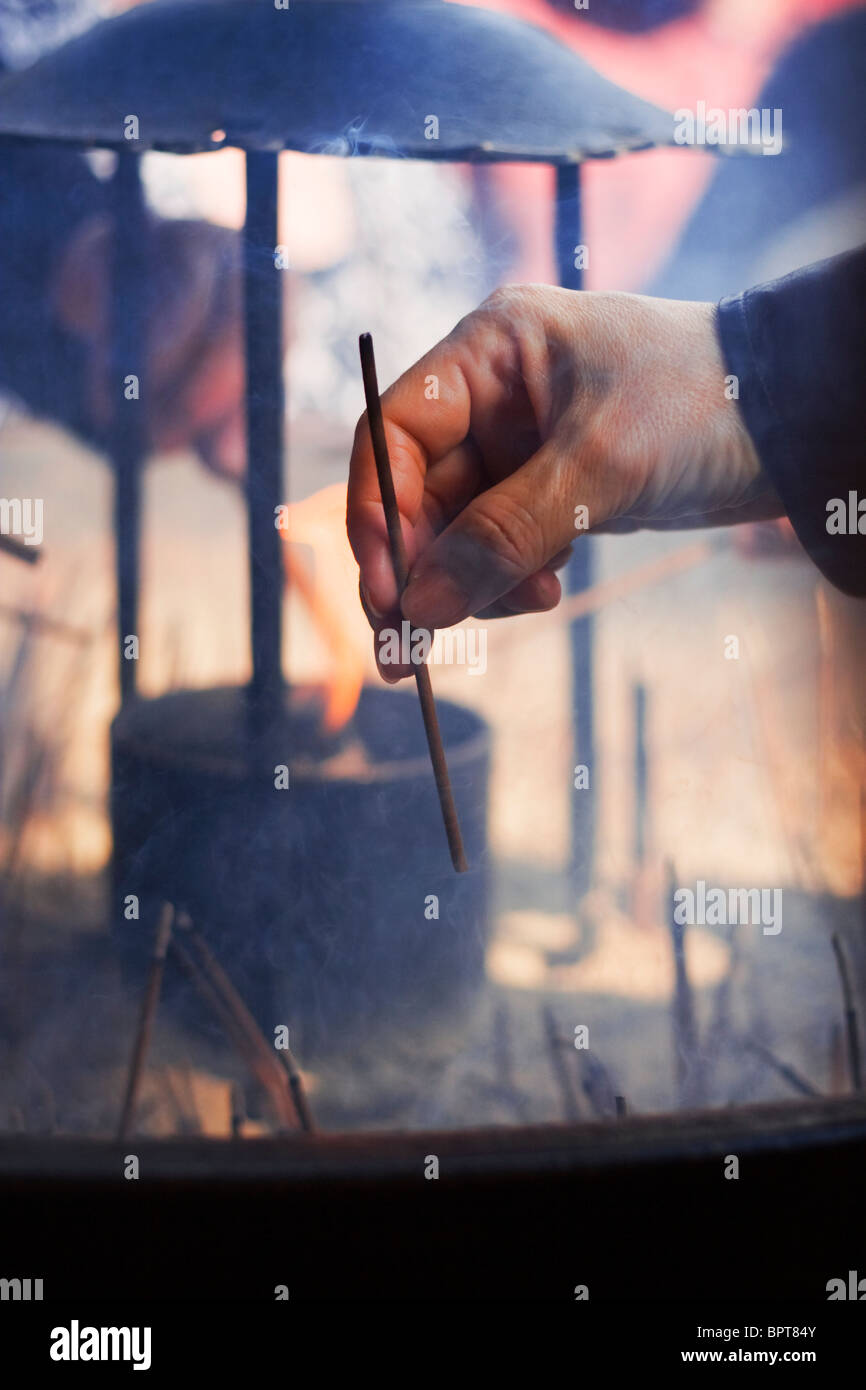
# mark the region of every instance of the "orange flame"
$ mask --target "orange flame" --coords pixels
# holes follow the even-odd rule
[[[366,627],[357,597],[357,569],[345,534],[346,484],[338,483],[322,489],[304,501],[288,505],[288,526],[283,532],[286,587],[304,600],[315,627],[328,649],[331,664],[324,680],[326,694],[323,725],[328,732],[336,732],[348,722],[357,706],[364,680],[365,660],[363,643]],[[296,545],[306,545],[312,550],[315,562],[312,575],[297,550]]]

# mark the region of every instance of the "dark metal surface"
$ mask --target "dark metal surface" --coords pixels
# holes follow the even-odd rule
[[[281,535],[276,526],[276,508],[286,499],[283,490],[284,404],[281,273],[273,261],[278,239],[278,155],[270,152],[249,152],[246,157],[246,219],[244,231],[244,317],[246,373],[247,491],[252,670],[251,699],[258,727],[269,724],[280,701],[283,573]],[[283,760],[288,761],[289,749],[283,749]]]
[[[249,749],[244,693],[236,688],[176,692],[158,699],[133,701],[120,712],[112,728],[112,812],[116,940],[133,976],[148,963],[149,921],[165,898],[189,912],[269,1037],[276,1023],[290,1022],[302,1041],[298,1055],[345,1046],[351,1032],[393,1027],[414,1038],[435,1018],[459,1026],[482,979],[489,922],[487,824],[489,732],[479,716],[449,701],[439,701],[439,719],[472,870],[453,874],[439,821],[439,807],[417,703],[410,694],[365,686],[354,719],[338,738],[355,771],[326,766],[339,748],[317,748],[322,702],[286,702],[284,715]],[[291,784],[284,791],[274,788],[274,766],[291,761]],[[141,921],[126,921],[122,904],[129,893],[140,897]],[[425,918],[427,896],[438,897],[438,918]]]
[[[609,1124],[303,1137],[282,1140],[136,1139],[134,1149],[147,1180],[128,1184],[121,1179],[128,1146],[91,1140],[0,1137],[0,1179],[7,1194],[3,1235],[4,1273],[39,1271],[48,1298],[231,1299],[273,1301],[275,1283],[291,1285],[291,1299],[469,1299],[574,1301],[574,1285],[588,1283],[591,1301],[780,1298],[826,1299],[826,1280],[856,1267],[862,1244],[858,1198],[866,1154],[866,1103],[861,1097],[690,1114],[629,1118]],[[725,1181],[726,1155],[740,1156],[741,1180]],[[423,1178],[428,1154],[439,1159],[440,1181]]]
[[[124,702],[136,694],[138,661],[125,655],[126,637],[138,635],[140,560],[141,476],[147,453],[146,402],[144,299],[148,270],[146,245],[148,230],[140,173],[140,160],[126,152],[119,159],[113,183],[116,228],[112,246],[112,369],[110,385],[113,414],[108,443],[114,478],[115,563],[118,610],[118,669],[121,697]],[[140,393],[138,399],[128,399],[123,386],[127,378],[133,375],[139,379]]]
[[[287,10],[240,0],[187,0],[183,3],[148,3],[97,26],[0,85],[0,135],[61,139],[85,145],[191,152],[235,145],[245,148],[453,160],[570,162],[673,142],[673,116],[605,80],[580,58],[537,27],[490,11],[430,0],[293,0]],[[124,140],[124,118],[138,116],[140,140]],[[430,116],[438,120],[438,138],[431,138]]]

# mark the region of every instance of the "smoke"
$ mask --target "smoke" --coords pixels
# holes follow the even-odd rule
[[[102,15],[102,7],[93,0],[0,0],[0,68],[6,67],[18,69],[28,66],[43,54],[90,27]]]
[[[472,219],[472,190],[465,173],[458,168],[392,158],[372,159],[350,158],[345,166],[354,212],[354,245],[349,255],[331,269],[306,278],[295,309],[290,367],[290,405],[294,412],[312,411],[353,425],[363,407],[356,346],[359,333],[368,329],[374,334],[383,385],[401,373],[483,298],[489,287],[484,249]],[[335,141],[321,143],[323,152],[361,154],[375,149],[390,154],[386,140],[373,141],[359,120]]]

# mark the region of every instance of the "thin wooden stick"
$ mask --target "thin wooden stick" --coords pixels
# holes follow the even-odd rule
[[[288,1093],[280,1083],[279,1073],[274,1059],[263,1057],[233,1014],[218,990],[192,955],[175,936],[171,944],[171,951],[174,958],[211,1008],[248,1067],[268,1096],[278,1123],[285,1126],[292,1124],[292,1116]]]
[[[697,1103],[703,1090],[702,1069],[693,993],[685,955],[685,926],[677,921],[673,908],[677,872],[670,861],[667,866],[667,884],[666,901],[668,909],[668,923],[672,944],[674,963],[674,988],[672,1002],[672,1015],[677,1089],[679,1105],[684,1108]]]
[[[155,1015],[160,995],[166,955],[171,937],[174,919],[174,908],[169,902],[162,907],[156,930],[149,974],[144,994],[138,1027],[131,1057],[129,1074],[122,1112],[118,1130],[118,1140],[126,1139],[131,1128],[141,1080],[147,1055]]]
[[[563,1053],[563,1043],[559,1033],[555,1017],[549,1006],[543,1006],[542,1017],[548,1054],[555,1081],[560,1094],[565,1121],[572,1122],[580,1119],[580,1110]]]
[[[243,1127],[246,1117],[245,1099],[242,1086],[235,1081],[230,1087],[230,1131],[232,1138],[237,1139],[243,1137]]]
[[[527,1123],[527,1111],[525,1099],[517,1083],[514,1072],[514,1063],[509,1008],[503,999],[495,1005],[493,1015],[493,1058],[495,1079],[490,1089],[496,1097],[508,1103],[521,1123]]]
[[[239,1027],[243,1029],[263,1060],[267,1058],[269,1064],[276,1061],[286,1073],[292,1098],[300,1126],[307,1132],[315,1132],[315,1125],[300,1071],[291,1049],[272,1049],[233,983],[210,949],[203,935],[191,924],[186,930],[198,953],[201,964],[211,983],[220,994],[235,1018]]]
[[[822,1093],[803,1077],[794,1067],[778,1058],[770,1049],[754,1039],[747,1038],[743,1040],[744,1048],[762,1060],[796,1090],[804,1095],[815,1098],[820,1097]]]
[[[838,936],[834,933],[831,940],[841,984],[845,1010],[845,1022],[852,1091],[861,1091],[863,1087],[860,1054],[858,1018],[850,978],[847,961]]]
[[[616,1094],[609,1074],[603,1063],[590,1050],[574,1050],[572,1045],[572,1051],[578,1070],[582,1092],[595,1114],[602,1119],[609,1119],[612,1112],[618,1113]]]
[[[379,395],[372,337],[368,332],[360,336],[359,345],[368,419],[380,491],[385,515],[398,594],[402,594],[408,581],[408,562],[403,539],[400,515],[395,493]],[[430,674],[427,664],[412,663],[433,770],[453,867],[458,874],[467,871],[467,863],[433,696]]]
[[[300,1124],[304,1132],[315,1133],[316,1127],[303,1083],[302,1075],[289,1048],[277,1050],[277,1058],[286,1073],[292,1097]]]

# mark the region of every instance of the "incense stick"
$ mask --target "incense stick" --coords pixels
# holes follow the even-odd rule
[[[751,1038],[744,1038],[743,1045],[746,1050],[762,1060],[773,1070],[784,1079],[796,1090],[802,1094],[814,1098],[820,1098],[821,1092],[811,1085],[794,1067],[778,1058],[768,1047]]]
[[[541,1011],[547,1050],[556,1084],[560,1094],[565,1122],[579,1121],[581,1117],[580,1109],[563,1052],[563,1041],[559,1033],[556,1019],[551,1009],[545,1005]]]
[[[378,386],[372,338],[368,332],[360,335],[359,344],[368,419],[379,485],[388,533],[393,567],[400,596],[408,583],[408,564],[388,452]],[[468,868],[433,695],[429,669],[425,663],[412,663],[433,770],[453,867],[459,874]]]
[[[155,1016],[160,996],[166,955],[171,937],[175,914],[173,904],[165,903],[162,907],[156,930],[148,977],[131,1059],[121,1117],[118,1128],[118,1140],[126,1139],[130,1134],[140,1086],[148,1051]]]
[[[202,968],[234,1017],[239,1027],[243,1029],[263,1059],[275,1059],[285,1072],[294,1106],[300,1126],[305,1132],[314,1132],[315,1125],[299,1068],[291,1049],[271,1050],[259,1026],[229,976],[213,954],[199,930],[192,924],[184,926],[198,953]]]
[[[261,1054],[256,1044],[247,1033],[227,1002],[201,966],[175,935],[170,944],[171,955],[215,1014],[227,1036],[237,1049],[239,1054],[268,1097],[276,1120],[281,1127],[290,1128],[294,1118],[289,1091],[284,1087],[276,1060]]]
[[[863,1087],[860,1053],[858,1019],[847,961],[838,936],[835,932],[830,940],[836,959],[842,989],[845,1013],[845,1021],[849,1060],[851,1087],[852,1091],[861,1091]]]

